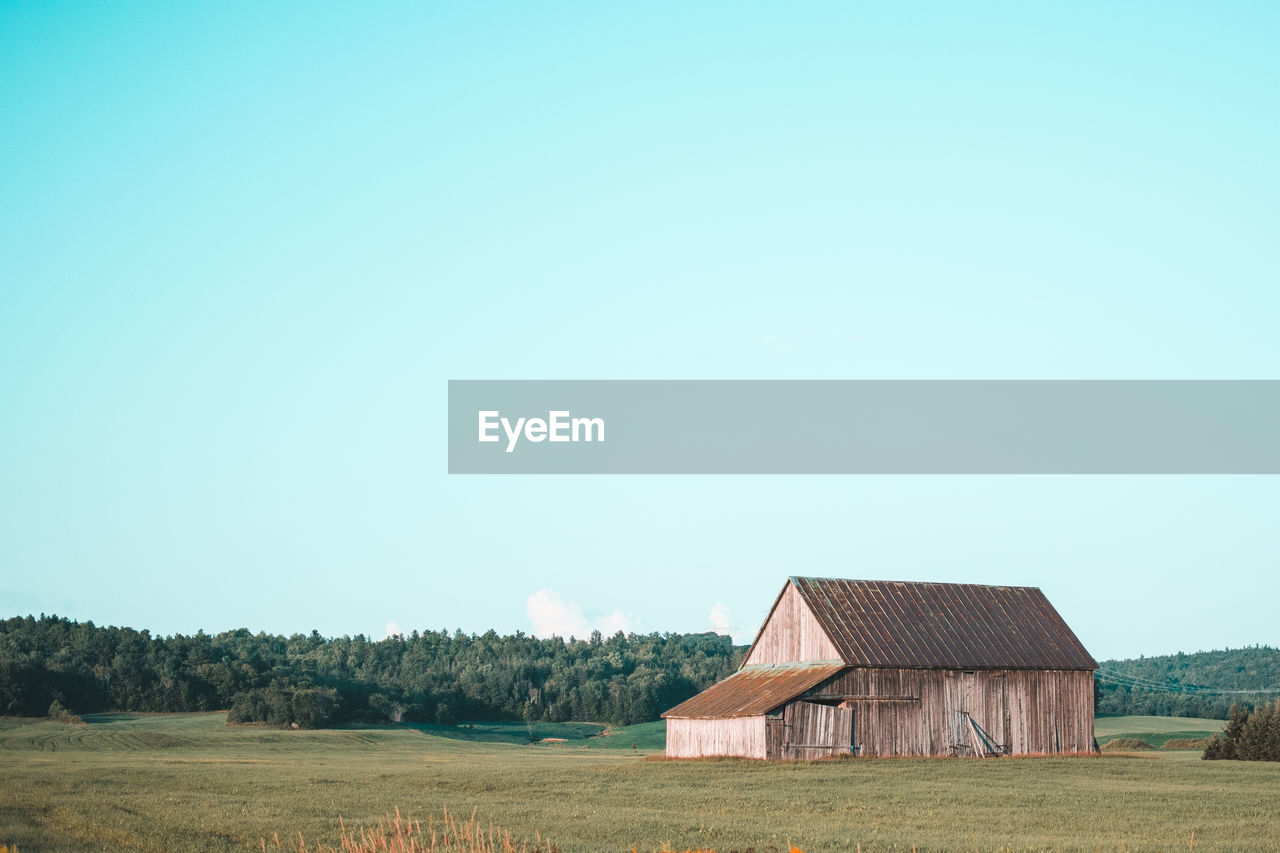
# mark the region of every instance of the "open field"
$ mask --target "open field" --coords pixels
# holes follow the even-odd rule
[[[1118,717],[1099,717],[1095,722],[1095,735],[1101,745],[1119,737],[1133,737],[1144,741],[1156,748],[1163,746],[1167,741],[1177,738],[1193,739],[1210,737],[1222,731],[1226,721],[1197,718],[1142,716],[1122,716]]]
[[[225,727],[223,714],[183,715],[102,715],[85,726],[14,720],[0,720],[0,843],[17,843],[22,851],[139,850],[245,851],[277,833],[333,842],[339,814],[350,825],[375,822],[395,806],[422,817],[443,807],[489,819],[518,834],[550,834],[566,853],[704,845],[723,852],[797,843],[805,852],[846,849],[920,850],[1186,850],[1194,830],[1197,850],[1280,850],[1280,810],[1276,806],[1280,764],[1203,761],[1191,752],[1155,752],[1146,757],[912,760],[858,760],[773,764],[736,760],[677,762],[646,759],[621,730],[623,749],[592,749],[570,739],[556,747],[513,743],[524,723],[458,728],[440,737],[433,727],[299,731]],[[535,726],[535,734],[552,737],[573,733],[569,728]]]
[[[532,743],[543,746],[562,748],[623,749],[662,753],[665,747],[665,722],[658,721],[622,727],[615,727],[597,723],[551,723],[483,722],[465,723],[455,726],[402,724],[428,734],[453,739],[473,742],[502,743],[525,745]]]

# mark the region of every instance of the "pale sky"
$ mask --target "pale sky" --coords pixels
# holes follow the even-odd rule
[[[0,616],[45,612],[166,633],[231,629],[383,636],[391,629],[725,631],[748,642],[788,575],[1039,585],[1097,658],[1279,642],[1278,477],[538,477],[449,477],[444,470],[447,379],[1280,379],[1280,316],[1280,6],[1270,3],[1049,4],[553,4],[3,4],[0,25]]]

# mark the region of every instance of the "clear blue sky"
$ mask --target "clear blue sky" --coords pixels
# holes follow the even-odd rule
[[[473,378],[1280,378],[1280,6],[1274,3],[618,4],[11,4],[0,15],[0,616],[44,611],[168,633],[237,628],[383,636],[387,626],[513,631],[569,625],[688,631],[726,624],[747,641],[788,574],[1040,585],[1098,658],[1280,641],[1279,478],[449,478],[445,472],[446,380]]]

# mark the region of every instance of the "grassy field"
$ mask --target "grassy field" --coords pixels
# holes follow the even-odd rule
[[[773,764],[736,760],[685,762],[655,760],[644,752],[661,726],[623,728],[601,738],[599,726],[535,726],[532,735],[523,724],[331,730],[311,732],[225,726],[222,714],[96,716],[85,726],[14,720],[0,720],[0,843],[17,843],[22,851],[140,850],[245,851],[276,833],[332,843],[339,814],[351,825],[374,822],[394,807],[424,817],[444,806],[463,814],[478,806],[480,816],[521,835],[548,834],[568,853],[703,845],[724,853],[797,844],[804,850],[929,850],[1187,850],[1194,830],[1197,850],[1280,850],[1280,764],[1199,761],[1197,753],[1159,750],[1146,757],[902,760],[856,760]],[[1105,737],[1136,733],[1141,717],[1100,721]],[[1181,731],[1199,730],[1199,724],[1160,722]],[[565,737],[565,742],[528,744],[532,738]]]
[[[1177,738],[1192,739],[1207,738],[1222,731],[1226,721],[1199,718],[1141,716],[1123,716],[1119,717],[1099,717],[1095,723],[1095,735],[1101,745],[1120,737],[1130,737],[1142,740],[1154,747],[1161,748],[1167,741]]]

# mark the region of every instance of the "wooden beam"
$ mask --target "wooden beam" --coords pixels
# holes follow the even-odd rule
[[[865,701],[870,702],[921,701],[919,696],[875,696],[840,694],[811,694],[803,698],[807,700]]]

